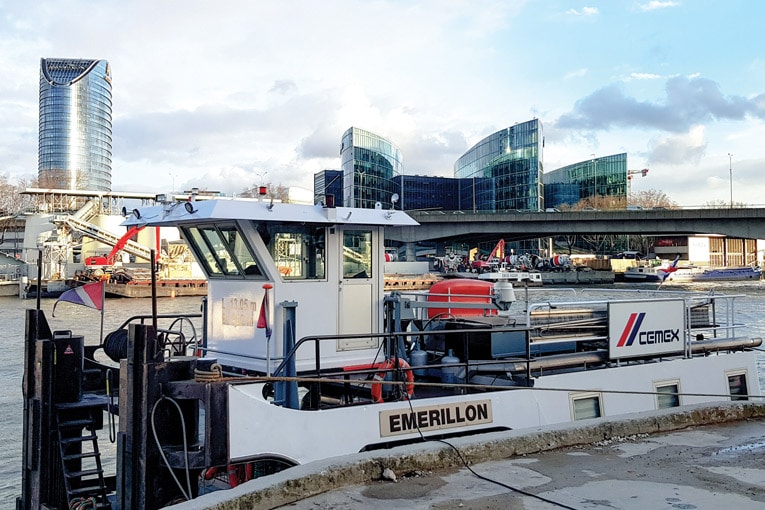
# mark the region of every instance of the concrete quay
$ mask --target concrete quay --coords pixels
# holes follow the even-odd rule
[[[364,508],[368,510],[397,508],[490,510],[497,509],[607,508],[628,510],[733,508],[744,510],[765,508],[765,405],[748,402],[726,402],[714,406],[704,405],[628,415],[618,419],[600,419],[563,425],[450,439],[449,444],[431,441],[381,451],[367,452],[300,466],[223,491],[214,492],[169,508],[218,510],[287,508],[301,510]]]
[[[543,285],[565,285],[594,284],[607,284],[614,283],[616,274],[612,271],[591,270],[589,271],[577,271],[555,272],[542,272],[542,277]]]

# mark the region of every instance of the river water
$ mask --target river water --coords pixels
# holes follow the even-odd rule
[[[4,366],[0,373],[0,402],[2,409],[0,416],[0,430],[6,431],[0,434],[0,458],[6,460],[0,464],[0,508],[15,508],[15,498],[21,494],[21,465],[23,422],[22,388],[25,318],[24,309],[35,308],[36,300],[23,300],[13,297],[0,297],[0,347],[3,351]],[[749,326],[737,331],[746,331],[745,336],[765,338],[765,281],[756,282],[716,284],[714,288],[717,292],[744,296],[736,301],[737,320]],[[41,304],[52,330],[72,330],[74,335],[84,335],[86,344],[98,344],[100,332],[100,311],[66,303],[59,304],[56,318],[51,313],[55,299],[42,299]],[[108,333],[118,328],[126,318],[135,315],[151,315],[151,299],[107,299],[104,311],[104,332]],[[199,313],[201,305],[201,297],[183,297],[158,300],[158,313]],[[765,389],[765,355],[760,355],[759,365],[760,387]],[[696,284],[682,287],[673,285],[670,289],[707,290],[712,286]],[[653,284],[614,284],[619,288],[656,288]]]

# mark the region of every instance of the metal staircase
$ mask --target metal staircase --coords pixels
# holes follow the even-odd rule
[[[89,413],[86,417],[68,417],[66,412],[59,411],[56,415],[58,440],[67,501],[71,509],[74,501],[80,501],[80,508],[110,509],[111,505],[108,499],[96,432],[97,427],[93,418]]]
[[[66,225],[71,229],[80,232],[84,235],[110,246],[114,246],[120,242],[122,236],[113,233],[103,229],[89,222],[73,216],[58,215],[53,218],[52,222],[57,225]],[[127,241],[122,249],[123,251],[151,262],[151,249],[133,241]]]

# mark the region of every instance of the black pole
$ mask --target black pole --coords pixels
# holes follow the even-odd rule
[[[39,311],[41,308],[41,291],[42,285],[41,281],[42,275],[42,249],[38,249],[37,272],[37,286],[36,305],[36,309]]]
[[[156,282],[156,273],[157,269],[155,257],[155,251],[153,248],[150,252],[151,260],[151,283],[152,311],[152,325],[156,334],[157,331],[157,305]]]

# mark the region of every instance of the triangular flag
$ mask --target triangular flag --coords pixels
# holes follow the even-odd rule
[[[55,310],[58,304],[63,301],[85,306],[99,310],[103,309],[104,282],[101,281],[88,284],[63,292],[54,305],[52,314],[55,318]]]
[[[259,329],[265,329],[266,336],[269,337],[271,336],[271,331],[270,327],[268,323],[268,295],[267,291],[264,295],[261,305],[259,316],[256,327]]]

